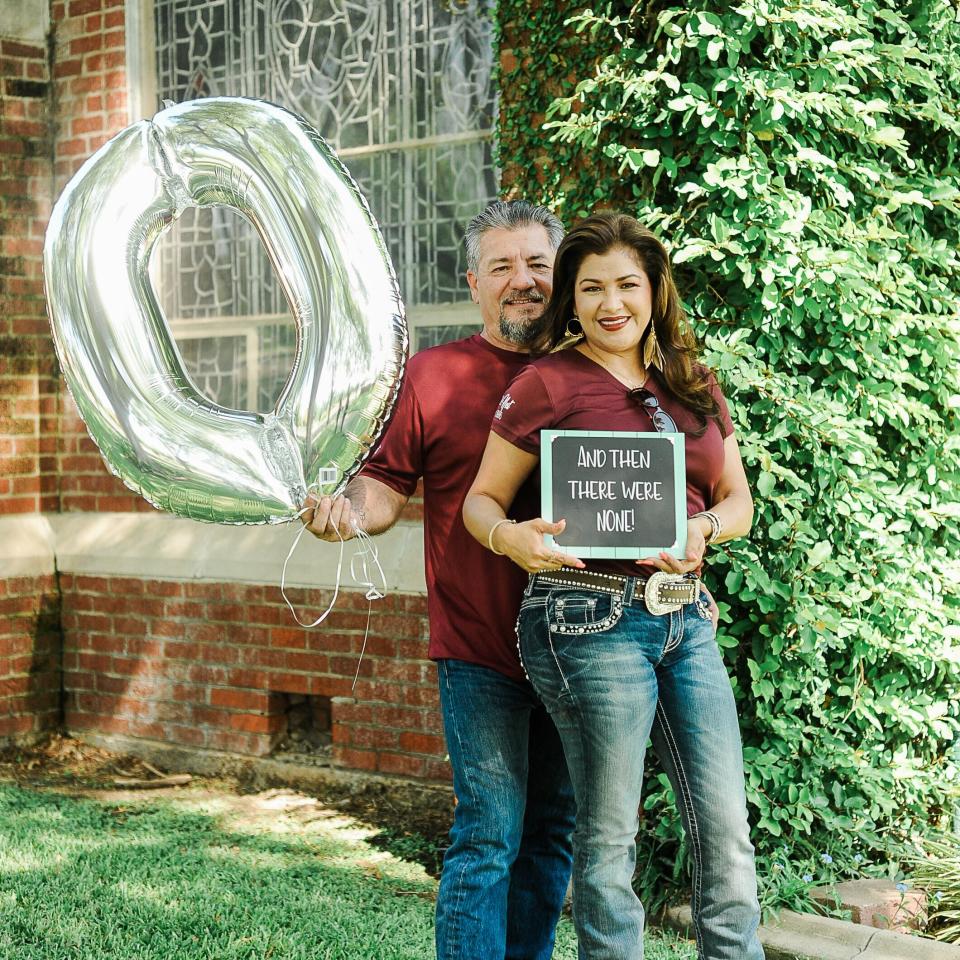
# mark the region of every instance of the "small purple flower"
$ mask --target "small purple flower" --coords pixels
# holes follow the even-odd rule
[[[909,884],[905,882],[898,882],[896,885],[896,889],[899,893],[904,894],[909,890]]]
[[[806,883],[810,883],[813,879],[812,875],[808,874],[804,874],[801,879]]]
[[[944,897],[944,893],[942,891],[938,891],[934,894],[934,898],[937,902],[941,901]]]
[[[853,858],[854,862],[858,864],[862,862],[863,858],[862,854],[857,853],[859,854],[855,854]]]
[[[821,861],[825,864],[829,864],[833,862],[833,859],[831,855],[827,853],[821,854]]]

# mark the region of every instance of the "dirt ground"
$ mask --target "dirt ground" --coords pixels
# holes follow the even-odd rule
[[[106,801],[143,802],[169,795],[234,795],[230,806],[236,814],[252,817],[269,816],[271,810],[300,808],[314,816],[320,809],[349,816],[375,831],[369,843],[421,864],[433,877],[438,875],[452,817],[452,803],[438,802],[435,794],[425,803],[425,787],[399,780],[386,782],[373,780],[358,789],[356,784],[332,785],[318,790],[315,783],[299,792],[288,784],[284,789],[266,789],[259,778],[192,776],[188,784],[170,787],[130,789],[122,780],[160,781],[163,776],[183,774],[178,770],[165,770],[133,756],[118,754],[57,733],[31,746],[10,746],[0,750],[0,782],[14,782],[23,787],[56,791]]]

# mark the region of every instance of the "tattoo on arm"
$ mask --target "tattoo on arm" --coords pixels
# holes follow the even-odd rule
[[[364,527],[364,522],[366,518],[366,509],[365,511],[367,489],[365,484],[355,479],[349,482],[343,494],[350,499],[351,503],[352,511],[356,516],[361,526]]]

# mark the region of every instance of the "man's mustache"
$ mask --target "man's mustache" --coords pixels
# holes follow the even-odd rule
[[[519,301],[528,301],[538,303],[543,303],[546,299],[543,294],[538,291],[532,291],[529,293],[525,293],[521,295],[513,295],[502,300],[500,304],[513,304]]]

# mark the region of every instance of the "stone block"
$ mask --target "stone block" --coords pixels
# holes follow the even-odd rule
[[[926,896],[922,891],[911,888],[904,891],[898,890],[895,882],[879,879],[861,879],[815,888],[811,894],[814,900],[832,908],[839,902],[840,909],[850,911],[851,919],[854,923],[886,930],[905,932],[918,928],[918,920],[925,918],[927,908]]]
[[[960,960],[960,946],[938,942],[912,935],[873,928],[840,920],[784,910],[761,925],[759,932],[766,960]],[[667,909],[660,919],[663,925],[689,937],[693,936],[690,906],[679,906]]]

